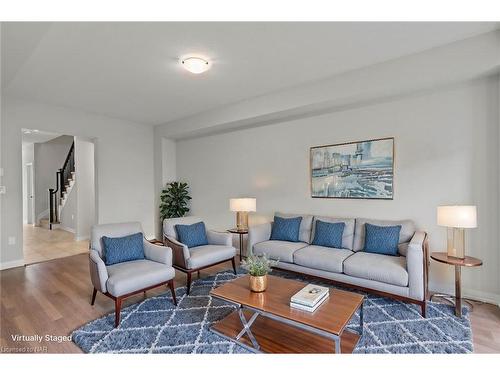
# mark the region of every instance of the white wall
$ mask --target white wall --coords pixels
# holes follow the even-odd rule
[[[37,221],[43,217],[48,217],[48,188],[56,189],[56,173],[63,165],[73,142],[73,137],[64,135],[45,142],[34,144],[34,180],[35,194],[34,198],[35,214],[35,220]]]
[[[427,94],[273,125],[177,142],[177,177],[190,183],[192,196],[192,214],[203,217],[211,228],[224,229],[234,226],[234,216],[228,209],[229,197],[252,196],[257,198],[257,214],[250,217],[251,224],[272,218],[274,210],[289,212],[389,219],[412,219],[430,235],[431,251],[443,250],[446,241],[444,229],[436,226],[436,206],[443,204],[477,204],[479,228],[469,231],[469,254],[485,260],[482,268],[463,270],[464,288],[468,294],[500,302],[499,252],[499,147],[498,76]],[[309,148],[313,146],[384,137],[395,136],[395,156],[394,201],[365,200],[311,199],[309,188]],[[453,276],[451,268],[432,262],[430,288],[437,290],[453,291]]]
[[[23,190],[23,223],[27,223],[28,215],[28,200],[27,195],[28,189],[27,182],[28,184],[27,177],[27,165],[31,163],[32,165],[32,170],[34,171],[33,165],[34,161],[34,143],[26,143],[22,145],[22,164],[23,172],[22,170]],[[32,201],[34,205],[34,198]],[[34,176],[34,172],[32,178],[32,180]],[[32,192],[34,197],[34,190],[33,192]]]
[[[56,133],[95,138],[96,142],[97,213],[98,223],[118,222],[135,220],[142,222],[146,236],[154,236],[154,211],[153,131],[152,127],[70,109],[10,98],[2,98],[1,119],[1,159],[5,172],[2,182],[7,188],[7,194],[2,196],[1,225],[1,248],[0,261],[2,267],[22,263],[22,225],[21,128],[33,128]],[[8,237],[14,237],[15,245],[8,245]]]
[[[89,239],[91,226],[95,223],[95,200],[94,157],[94,145],[93,141],[79,137],[75,137],[75,149],[76,193],[77,199],[76,212],[77,216],[76,221],[76,240]]]

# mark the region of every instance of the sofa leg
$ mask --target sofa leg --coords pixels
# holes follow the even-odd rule
[[[190,291],[191,283],[191,272],[188,272],[187,275],[187,293],[185,294],[189,295]]]
[[[118,297],[117,297],[115,299],[115,328],[118,327],[118,326],[120,322],[120,317],[122,298]]]
[[[234,274],[237,275],[235,260],[235,258],[234,256],[231,260]]]
[[[93,292],[91,301],[91,305],[93,306],[95,302],[97,291],[95,287],[93,290]]]
[[[426,318],[426,302],[425,300],[421,302],[421,314],[423,318]]]
[[[177,306],[177,302],[175,293],[174,280],[172,279],[173,280],[169,280],[168,284],[170,288],[172,297],[173,299],[174,305]]]

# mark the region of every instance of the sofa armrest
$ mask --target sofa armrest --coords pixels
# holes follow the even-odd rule
[[[207,235],[208,243],[212,245],[232,246],[232,236],[230,233],[218,232],[211,230],[207,230]]]
[[[271,233],[272,224],[270,223],[266,223],[250,227],[249,226],[248,236],[247,251],[247,255],[253,254],[253,246],[258,243],[269,240]]]
[[[99,254],[96,250],[90,249],[89,256],[89,263],[91,280],[94,288],[103,293],[107,293],[106,283],[108,279],[108,274],[106,266]]]
[[[149,260],[167,265],[172,267],[172,248],[162,245],[155,244],[145,239],[143,241],[145,257]]]
[[[427,233],[420,231],[416,231],[408,246],[406,258],[407,258],[407,268],[409,280],[409,297],[421,301],[425,300],[426,288],[426,272],[427,268],[426,266],[427,258],[426,260]]]
[[[184,244],[178,241],[171,237],[165,236],[164,241],[165,245],[172,249],[173,257],[173,264],[183,268],[187,268],[187,261],[190,257],[190,253],[188,247]]]

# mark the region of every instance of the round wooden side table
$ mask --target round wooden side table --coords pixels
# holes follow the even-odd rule
[[[481,266],[482,262],[480,259],[468,256],[467,255],[464,259],[453,257],[448,256],[446,252],[432,252],[430,258],[438,262],[447,264],[455,267],[455,297],[445,294],[433,294],[430,299],[432,300],[433,297],[439,297],[444,299],[452,303],[455,307],[455,314],[458,318],[462,316],[462,308],[461,285],[461,267],[474,267]]]
[[[243,241],[243,236],[246,234],[248,234],[248,229],[241,229],[234,228],[227,230],[230,233],[239,235],[239,244],[240,256],[240,260],[242,259]]]

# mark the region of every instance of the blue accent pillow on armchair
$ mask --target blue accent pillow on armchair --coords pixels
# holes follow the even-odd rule
[[[103,236],[102,238],[104,253],[105,263],[107,266],[123,262],[135,260],[145,259],[143,243],[143,234],[139,232],[134,234],[122,237],[114,238]]]
[[[366,223],[365,226],[365,242],[364,251],[374,253],[394,256],[398,254],[398,248],[401,225],[393,226],[378,226]]]
[[[312,245],[328,247],[335,248],[342,248],[342,240],[345,224],[344,222],[330,223],[332,222],[325,222],[320,220],[316,220],[315,225],[315,233]]]
[[[302,217],[286,218],[275,216],[274,221],[271,232],[270,240],[275,240],[295,242],[299,242],[299,238],[300,226]]]
[[[183,225],[179,224],[175,225],[175,229],[177,234],[178,240],[189,248],[206,245],[208,245],[208,240],[207,238],[205,225],[203,222],[200,222],[189,225]]]

